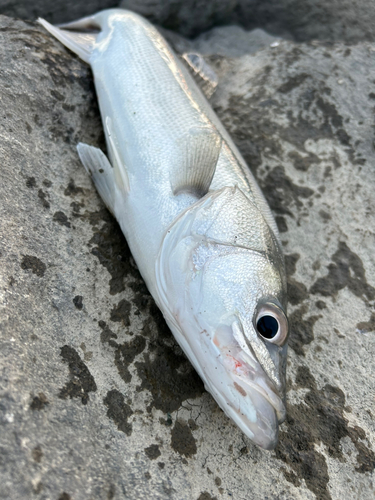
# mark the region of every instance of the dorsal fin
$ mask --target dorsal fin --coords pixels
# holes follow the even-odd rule
[[[42,18],[38,18],[38,22],[53,36],[58,39],[61,43],[80,57],[84,61],[89,64],[90,63],[89,59],[95,43],[98,33],[83,33],[65,30],[52,25]]]
[[[200,197],[205,195],[208,191],[214,175],[221,148],[222,139],[216,130],[203,127],[197,127],[189,130],[187,136],[183,137],[180,142],[181,146],[181,156],[183,160],[171,173],[170,177],[172,190],[175,195],[184,192],[194,193]]]

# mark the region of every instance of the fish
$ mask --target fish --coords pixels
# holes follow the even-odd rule
[[[286,417],[285,388],[288,327],[286,278],[282,248],[276,224],[266,200],[242,156],[197,84],[187,66],[153,25],[138,14],[123,9],[110,9],[57,28],[43,19],[38,20],[52,35],[91,66],[106,140],[108,156],[96,147],[81,143],[77,145],[78,154],[102,199],[121,227],[142,277],[177,341],[204,383],[205,387],[225,413],[253,443],[265,449],[274,449],[278,440],[279,426]]]

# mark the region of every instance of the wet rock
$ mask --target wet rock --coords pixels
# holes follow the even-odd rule
[[[280,430],[280,443],[274,452],[261,451],[252,444],[216,405],[176,343],[142,281],[115,221],[104,207],[74,150],[78,140],[104,148],[103,134],[89,68],[36,25],[0,17],[2,122],[1,133],[2,162],[0,249],[1,328],[0,363],[0,443],[1,449],[0,482],[4,498],[117,499],[165,498],[179,500],[228,497],[300,499],[373,498],[374,432],[373,386],[375,273],[373,228],[375,223],[373,151],[374,64],[375,46],[369,43],[353,45],[294,44],[232,29],[216,28],[192,42],[175,36],[179,42],[202,50],[219,75],[219,86],[210,101],[253,170],[278,221],[285,250],[290,293],[291,340],[288,367],[288,417]],[[262,40],[256,52],[250,46],[255,36]]]

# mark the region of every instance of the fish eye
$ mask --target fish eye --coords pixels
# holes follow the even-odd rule
[[[259,336],[268,342],[282,346],[286,341],[288,333],[288,321],[282,309],[276,305],[271,303],[264,303],[259,308],[256,315],[255,324],[256,329]]]

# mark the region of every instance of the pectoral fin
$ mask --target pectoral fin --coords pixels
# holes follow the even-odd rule
[[[221,148],[222,141],[220,136],[216,130],[202,127],[198,127],[190,130],[188,134],[179,141],[180,150],[180,157],[184,160],[171,171],[171,184],[173,192],[176,195],[182,192],[190,192],[202,197],[208,192],[214,175]]]
[[[128,192],[130,188],[128,175],[126,170],[125,165],[120,153],[119,144],[117,138],[113,129],[112,122],[111,118],[107,116],[105,120],[105,126],[107,133],[108,146],[110,153],[110,157],[112,161],[114,172],[115,179],[118,186],[122,189]]]
[[[114,214],[115,192],[115,185],[114,170],[110,164],[105,154],[100,149],[83,143],[78,143],[77,149],[80,159],[86,170],[92,178],[98,192],[109,210]]]

